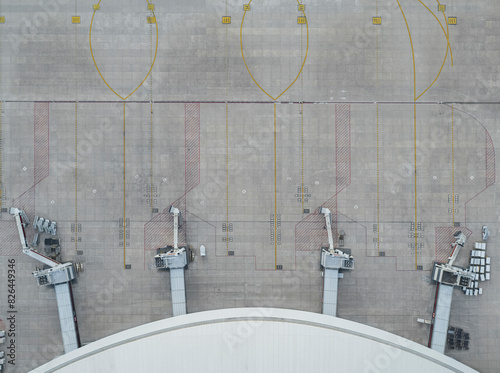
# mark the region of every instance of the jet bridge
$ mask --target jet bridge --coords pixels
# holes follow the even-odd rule
[[[171,291],[173,316],[183,315],[187,313],[186,308],[185,280],[184,275],[184,269],[188,263],[187,260],[187,253],[185,247],[178,248],[178,230],[181,225],[181,212],[176,208],[171,206],[169,211],[173,214],[174,220],[174,245],[158,249],[155,258],[155,265],[157,269],[168,269],[170,272],[170,285]]]
[[[329,243],[329,248],[323,248],[321,252],[321,265],[324,269],[323,309],[321,313],[336,317],[337,310],[338,279],[343,277],[343,273],[338,273],[340,269],[354,269],[354,258],[349,254],[337,248],[334,248],[331,224],[331,219],[332,219],[330,210],[326,208],[320,208],[320,213],[324,214]]]
[[[443,263],[435,262],[432,271],[432,278],[436,283],[436,293],[429,340],[428,347],[441,353],[445,353],[445,350],[453,292],[454,286],[465,287],[469,287],[471,281],[475,278],[475,274],[471,270],[454,265],[454,263],[461,249],[464,245],[467,237],[460,231],[454,235],[455,241],[452,245],[452,253],[447,262]]]
[[[15,216],[19,235],[24,253],[44,264],[47,268],[34,271],[33,274],[36,279],[39,286],[46,285],[54,285],[62,335],[65,354],[82,346],[81,344],[74,302],[72,291],[71,282],[75,277],[75,269],[72,263],[61,263],[43,255],[32,249],[28,244],[25,233],[25,227],[29,225],[29,221],[24,211],[16,208],[10,208],[10,214]]]

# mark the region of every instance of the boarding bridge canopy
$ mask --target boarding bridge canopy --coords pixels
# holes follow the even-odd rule
[[[324,281],[323,304],[323,314],[332,316],[336,316],[337,310],[338,281],[339,275],[338,269],[332,269],[326,268],[324,274]]]
[[[176,268],[174,269],[170,269],[170,281],[172,301],[173,316],[183,315],[187,313],[186,308],[185,282],[184,275],[184,268]]]
[[[54,285],[55,290],[60,323],[64,348],[65,354],[80,347],[80,342],[76,320],[76,316],[73,298],[72,295],[71,285],[69,282],[65,282]]]
[[[442,284],[438,284],[438,293],[436,303],[435,315],[432,329],[431,342],[430,348],[441,353],[444,353],[446,344],[452,300],[453,286]]]

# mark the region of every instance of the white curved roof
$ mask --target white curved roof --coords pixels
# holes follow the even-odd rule
[[[414,342],[378,329],[350,321],[325,315],[293,310],[266,308],[240,308],[201,312],[170,318],[147,324],[104,338],[57,358],[32,372],[69,372],[73,373],[88,372],[146,372],[150,373],[170,371],[181,372],[216,371],[220,373],[229,372],[319,372],[332,371],[365,373],[416,372],[477,372],[453,359]]]

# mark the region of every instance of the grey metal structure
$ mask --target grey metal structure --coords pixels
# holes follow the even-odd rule
[[[445,349],[451,309],[452,295],[454,287],[446,284],[438,284],[439,288],[436,303],[435,314],[432,327],[430,348],[439,352],[444,353]]]
[[[343,275],[339,274],[339,269],[354,269],[354,258],[350,255],[334,247],[333,242],[333,236],[331,228],[331,213],[329,209],[325,208],[321,208],[320,213],[324,214],[328,234],[329,244],[329,248],[323,248],[321,254],[321,266],[325,269],[324,274],[323,306],[322,313],[332,316],[336,316],[337,311],[338,278]]]
[[[435,282],[447,284],[453,286],[464,286],[468,287],[474,278],[474,274],[468,269],[453,265],[461,249],[464,245],[467,237],[460,231],[454,235],[455,241],[452,245],[453,249],[451,255],[448,259],[447,263],[443,263],[435,262],[433,267],[432,278]]]
[[[184,272],[184,268],[170,268],[170,282],[172,301],[173,316],[183,315],[187,313],[186,306],[185,283]]]
[[[333,316],[337,316],[337,306],[338,284],[339,273],[338,269],[330,269],[326,268],[324,274],[324,283],[323,300],[323,304],[322,313],[328,315]]]
[[[166,246],[168,247],[158,249],[159,253],[155,257],[155,264],[157,269],[170,269],[170,285],[171,291],[173,316],[183,315],[187,313],[186,308],[185,282],[184,273],[184,269],[187,264],[187,258],[186,247],[178,248],[178,231],[180,219],[180,211],[171,205],[170,211],[174,217],[174,246]]]
[[[73,299],[71,286],[71,282],[65,282],[54,285],[54,290],[55,290],[59,316],[59,317],[65,354],[80,347],[80,342],[77,322],[76,321],[76,314]]]
[[[75,309],[71,286],[71,281],[75,278],[76,274],[73,263],[62,263],[41,254],[29,247],[25,234],[24,227],[30,224],[24,211],[16,208],[10,208],[10,214],[14,216],[16,220],[19,235],[24,253],[42,263],[48,267],[43,269],[34,271],[33,274],[36,279],[39,286],[46,285],[54,285],[55,290],[64,348],[65,353],[75,350],[81,346]],[[39,227],[44,218],[39,218],[36,225]],[[48,227],[49,219],[44,220]]]
[[[432,279],[437,282],[436,293],[436,297],[430,334],[429,347],[439,352],[444,353],[445,351],[447,334],[449,323],[453,290],[454,286],[468,287],[475,276],[473,272],[467,269],[453,265],[461,249],[464,245],[467,237],[460,231],[454,234],[455,242],[451,244],[453,249],[451,255],[446,263],[435,262],[432,271]]]

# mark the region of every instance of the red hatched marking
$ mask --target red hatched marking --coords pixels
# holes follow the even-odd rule
[[[22,247],[14,217],[8,215],[8,219],[0,221],[0,256],[16,256],[22,254]],[[13,206],[14,206],[25,211],[32,224],[35,213],[35,188],[34,186],[13,201]],[[26,237],[28,244],[31,244],[35,233],[33,229],[25,229]]]
[[[335,141],[336,181],[336,194],[321,205],[329,209],[332,215],[332,231],[334,246],[338,243],[337,204],[337,195],[351,184],[351,140],[350,117],[350,104],[335,104]],[[296,251],[305,251],[318,250],[323,246],[328,246],[328,238],[326,230],[324,229],[325,225],[324,215],[320,214],[318,208],[314,213],[307,216],[296,225],[295,233]]]
[[[200,183],[200,103],[187,103],[185,106],[185,192],[186,194],[194,188]]]
[[[25,211],[31,222],[35,215],[35,186],[49,175],[49,102],[34,102],[34,185],[20,196],[13,200],[12,205]],[[0,222],[0,256],[15,256],[22,253],[22,248],[14,218]],[[30,245],[36,232],[32,229],[26,229],[26,237]]]
[[[486,158],[486,188],[487,188],[494,184],[496,176],[495,171],[495,151],[493,143],[491,137],[487,131],[485,131],[485,136]]]
[[[321,247],[328,246],[328,237],[327,232],[325,229],[325,220],[323,215],[316,212],[307,216],[300,222],[296,225],[295,232],[295,247],[297,251],[311,251],[320,250]]]
[[[351,183],[351,143],[350,120],[350,104],[335,104],[335,137],[336,173],[336,193],[337,195]]]
[[[451,254],[453,250],[452,245],[455,241],[454,234],[459,231],[465,234],[468,239],[471,235],[472,231],[467,228],[463,227],[435,227],[435,243],[436,241],[435,257],[436,261],[441,262],[446,262],[448,258]]]
[[[186,195],[200,183],[200,103],[185,103],[185,194],[175,201],[172,205],[180,210],[182,219],[186,218]],[[144,225],[144,251],[152,251],[167,245],[173,245],[173,216],[169,211],[169,206]],[[186,245],[186,230],[183,222],[178,232],[179,247]]]
[[[34,105],[34,184],[37,184],[49,175],[49,102],[35,102]]]

